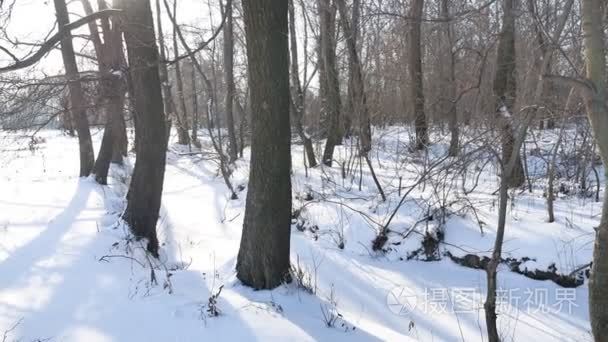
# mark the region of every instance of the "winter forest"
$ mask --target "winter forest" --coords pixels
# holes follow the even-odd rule
[[[608,3],[599,0],[0,0],[0,335],[2,342],[243,341],[608,341],[608,169]]]

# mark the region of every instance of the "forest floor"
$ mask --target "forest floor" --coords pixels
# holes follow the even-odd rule
[[[232,180],[240,198],[231,201],[212,153],[188,154],[188,148],[172,145],[168,157],[158,234],[162,245],[160,261],[149,259],[142,251],[142,242],[133,240],[118,219],[122,212],[128,172],[114,166],[110,186],[100,186],[91,179],[78,179],[77,141],[57,131],[42,131],[40,141],[28,148],[29,137],[5,136],[2,140],[0,179],[0,333],[6,341],[181,341],[226,340],[471,341],[487,341],[483,306],[486,284],[485,271],[458,265],[449,255],[474,267],[490,254],[494,241],[498,207],[496,166],[478,155],[467,164],[468,175],[463,187],[472,191],[465,195],[455,163],[441,162],[445,169],[420,180],[447,149],[444,143],[434,144],[427,154],[403,153],[410,141],[407,129],[394,127],[376,131],[370,158],[388,199],[382,201],[364,161],[359,169],[359,158],[352,156],[354,142],[348,141],[336,151],[336,166],[306,169],[302,161],[302,147],[293,145],[294,223],[292,227],[291,256],[296,281],[271,291],[254,291],[239,284],[234,271],[241,233],[248,172],[248,151],[236,164]],[[602,206],[592,197],[561,193],[555,203],[556,222],[548,224],[545,203],[544,162],[530,153],[527,160],[534,192],[514,190],[508,212],[504,252],[506,263],[499,268],[499,330],[505,341],[590,341],[587,280],[583,269],[571,275],[577,287],[562,287],[550,280],[535,280],[512,271],[512,267],[542,276],[567,275],[591,261],[593,233]],[[381,241],[375,239],[405,193],[418,181],[420,185],[408,193]],[[558,132],[539,135],[539,155],[546,155]],[[573,187],[563,180],[558,182],[564,193]],[[97,147],[102,133],[93,132]],[[210,150],[208,141],[203,140],[204,150]]]

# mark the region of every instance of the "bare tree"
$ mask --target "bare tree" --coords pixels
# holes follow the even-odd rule
[[[288,0],[252,0],[243,2],[246,33],[249,79],[249,87],[251,92],[252,126],[251,160],[248,191],[242,237],[237,260],[237,277],[245,284],[257,289],[270,289],[290,280],[289,271],[290,267],[291,191],[290,173],[291,169],[290,143],[289,92],[288,9]]]
[[[449,129],[451,138],[448,152],[450,156],[457,156],[459,148],[459,133],[457,112],[456,93],[455,64],[455,55],[453,49],[454,40],[453,35],[452,22],[449,20],[450,14],[449,0],[440,0],[440,17],[445,21],[442,25],[442,39],[441,43],[443,48],[441,62],[442,81],[445,82],[445,97],[448,99],[443,101],[446,105],[441,108],[446,109]]]
[[[358,123],[358,118],[353,118],[353,106],[354,108],[353,99],[354,86],[353,84],[355,75],[354,64],[352,63],[352,59],[349,58],[348,63],[348,73],[347,94],[345,108],[343,118],[344,133],[346,136],[350,136],[352,127],[353,119]],[[353,0],[352,5],[351,21],[352,31],[352,38],[359,53],[358,47],[360,34],[360,27],[361,0]]]
[[[338,6],[342,26],[345,32],[350,63],[353,68],[353,78],[352,82],[353,90],[352,97],[353,111],[358,118],[359,124],[359,129],[360,141],[359,152],[365,160],[368,166],[373,179],[383,201],[385,201],[386,197],[374,171],[372,164],[369,158],[369,153],[371,150],[371,132],[369,114],[367,106],[367,101],[360,61],[356,47],[356,43],[354,39],[355,35],[352,27],[348,19],[344,0],[335,0]]]
[[[582,17],[584,36],[586,75],[586,82],[577,82],[583,90],[583,97],[585,105],[604,166],[608,164],[608,136],[606,132],[608,128],[608,95],[606,83],[608,73],[606,69],[606,52],[603,14],[606,4],[601,0],[582,0]],[[592,333],[596,341],[604,341],[608,335],[608,198],[605,194],[600,223],[596,230],[596,237],[594,246],[593,261],[589,286],[589,305]]]
[[[330,166],[332,165],[335,146],[341,144],[342,136],[340,124],[341,120],[340,115],[341,106],[339,80],[336,62],[336,8],[333,0],[318,0],[319,23],[319,63],[324,65],[320,70],[319,78],[322,83],[320,88],[323,105],[323,109],[325,113],[327,122],[327,139],[322,160],[323,164]]]
[[[412,81],[411,87],[413,111],[415,118],[416,149],[420,150],[425,149],[429,141],[426,115],[425,112],[425,103],[423,82],[422,59],[421,32],[421,25],[424,6],[424,0],[413,0],[411,5],[409,17],[412,19],[410,23],[409,40],[410,47],[409,52],[409,64],[408,62],[409,73]]]
[[[129,69],[132,85],[135,114],[137,118],[135,126],[135,134],[139,136],[139,142],[136,146],[136,153],[137,157],[127,197],[127,207],[123,217],[135,236],[148,239],[147,249],[153,256],[158,257],[159,244],[156,233],[156,224],[159,216],[164,176],[166,151],[167,145],[161,86],[159,74],[159,58],[156,42],[152,12],[148,0],[120,0],[125,11],[124,20],[124,35],[128,53]]]
[[[207,118],[207,128],[214,150],[219,154],[219,161],[220,171],[226,185],[230,191],[232,200],[238,198],[230,180],[230,170],[227,163],[221,142],[221,135],[219,143],[214,137],[211,123],[211,118],[215,112],[216,104],[215,97],[215,89],[211,81],[206,75],[194,52],[187,43],[181,30],[178,25],[172,12],[169,6],[168,0],[164,0],[165,8],[175,28],[175,32],[181,43],[181,44],[186,51],[186,55],[190,60],[195,69],[202,78],[207,94],[207,104],[206,108]],[[221,26],[223,26],[226,18],[224,14]],[[212,37],[207,43],[211,42],[214,37]],[[228,0],[229,5],[232,0]]]
[[[171,89],[171,85],[168,78],[168,74],[166,50],[161,15],[160,0],[155,0],[156,17],[156,21],[158,29],[158,40],[161,62],[159,66],[159,75],[161,83],[164,107],[164,112],[166,120],[166,136],[167,142],[170,137],[171,123],[171,117],[176,115],[175,107]]]
[[[79,78],[80,78],[73,47],[71,31],[65,30],[61,40],[61,51],[69,89],[72,117],[76,124],[76,129],[79,141],[80,157],[80,177],[86,177],[92,172],[94,164],[94,154],[85,105],[84,95]],[[68,25],[70,21],[68,12],[65,0],[54,0],[58,24],[60,29]]]
[[[122,75],[124,68],[124,59],[122,43],[122,34],[118,18],[113,18],[112,22],[106,18],[102,18],[103,44],[98,31],[96,22],[89,22],[89,29],[97,58],[100,77],[100,98],[106,118],[106,123],[99,153],[93,169],[96,181],[101,184],[107,184],[108,171],[111,161],[121,163],[127,152],[127,140],[123,109],[126,89]],[[92,7],[88,0],[81,0],[86,16],[93,13]],[[106,9],[105,1],[99,1],[100,9]]]
[[[184,93],[184,85],[181,65],[178,60],[174,65],[176,89],[176,95],[179,108],[176,114],[178,137],[178,144],[185,145],[190,145],[190,138],[188,132],[188,119],[187,110]],[[176,20],[173,20],[173,41],[174,57],[179,59],[178,36],[177,32],[178,28],[178,24]],[[173,7],[173,15],[177,16],[177,0],[174,0]]]
[[[515,121],[515,116],[511,112],[507,104],[513,104],[514,99],[509,101],[503,96],[500,103],[499,114],[503,125],[508,125],[507,133],[511,135],[508,141],[510,145],[509,154],[505,155],[504,136],[503,141],[502,157],[500,159],[501,166],[498,219],[496,236],[492,256],[486,266],[487,280],[487,295],[484,305],[488,337],[490,342],[498,342],[500,338],[498,333],[496,308],[497,286],[497,268],[501,260],[506,224],[506,217],[508,198],[508,190],[513,184],[513,177],[518,171],[518,163],[521,163],[519,152],[527,133],[528,127],[537,114],[538,106],[532,106],[523,111],[525,115],[519,119],[516,131],[511,128],[511,123]],[[542,62],[535,75],[529,79],[536,81],[533,94],[533,103],[540,103],[544,87],[545,75],[549,69],[553,50],[545,50],[541,60]],[[565,9],[562,14],[551,39],[554,41],[558,41],[568,17],[573,1],[569,0]],[[497,85],[495,80],[495,88],[501,89],[514,96],[515,92],[514,87],[515,80],[509,79],[514,76],[497,73],[496,78],[501,78],[507,85]],[[498,71],[504,73],[506,69],[514,73],[514,60],[510,61],[511,66],[504,66],[499,63],[508,63],[499,56],[501,52],[512,54],[515,50],[502,46],[506,50],[502,52],[499,42]],[[505,0],[505,15],[513,16],[513,0]],[[514,20],[514,18],[505,18],[506,22]],[[503,126],[502,134],[506,134]]]
[[[234,100],[235,94],[234,71],[234,54],[233,19],[233,7],[232,2],[229,2],[225,7],[225,14],[224,35],[223,50],[224,64],[223,66],[226,91],[225,102],[225,110],[229,144],[228,152],[230,160],[230,162],[234,162],[238,157],[238,147],[236,138],[234,116]]]
[[[514,0],[503,0],[503,12],[502,29],[500,34],[497,54],[496,69],[493,88],[496,99],[496,110],[498,122],[502,139],[502,159],[506,161],[511,156],[515,139],[512,124],[512,118],[516,96],[515,22],[515,15]],[[524,170],[519,152],[516,160],[513,174],[508,182],[509,187],[518,187],[523,185],[525,181]]]
[[[289,22],[291,62],[292,101],[296,130],[303,143],[309,166],[314,168],[317,164],[311,138],[306,133],[303,126],[303,119],[305,111],[304,94],[300,80],[299,72],[298,53],[298,43],[297,45],[295,10],[293,0],[289,0]]]
[[[190,80],[192,103],[192,115],[191,140],[194,145],[200,148],[201,146],[199,139],[198,141],[199,118],[199,107],[198,98],[199,94],[197,86],[196,69],[191,63],[190,66]]]

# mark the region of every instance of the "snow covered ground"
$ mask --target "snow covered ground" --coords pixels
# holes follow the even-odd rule
[[[43,132],[34,152],[29,151],[26,139],[2,138],[0,181],[0,332],[7,341],[182,341],[220,340],[477,341],[486,340],[483,304],[486,284],[484,271],[463,267],[446,258],[430,262],[413,256],[426,232],[431,232],[438,219],[417,223],[435,207],[426,204],[458,197],[458,188],[439,188],[431,182],[412,191],[391,224],[384,252],[372,251],[372,242],[406,190],[423,173],[410,156],[398,152],[408,140],[407,130],[395,127],[375,133],[376,147],[370,156],[388,199],[383,203],[365,166],[359,192],[359,176],[341,177],[343,167],[304,169],[301,145],[293,148],[293,175],[294,209],[300,213],[292,228],[291,260],[305,287],[294,282],[271,291],[254,291],[239,284],[234,271],[242,226],[248,169],[248,159],[238,161],[232,177],[235,186],[243,186],[238,200],[230,200],[216,163],[206,154],[183,154],[174,145],[168,156],[159,231],[162,248],[160,261],[147,259],[139,242],[130,239],[127,229],[117,220],[124,207],[126,172],[114,167],[110,187],[99,186],[91,179],[78,179],[77,141],[54,131]],[[535,259],[524,263],[522,267],[545,269],[552,264],[565,275],[591,260],[593,233],[601,207],[592,198],[566,197],[556,200],[556,223],[547,223],[541,185],[532,194],[515,192],[516,200],[509,210],[504,257]],[[514,273],[504,264],[499,270],[500,302],[498,326],[504,341],[590,341],[587,285],[565,289],[550,281],[538,281]],[[492,165],[481,172],[479,187],[468,196],[474,212],[455,202],[443,228],[446,242],[440,245],[440,255],[447,251],[459,257],[469,254],[487,255],[492,248],[496,223],[498,182]],[[348,143],[336,151],[337,160],[349,161]],[[440,143],[430,151],[442,151]],[[529,165],[540,162],[530,157]]]

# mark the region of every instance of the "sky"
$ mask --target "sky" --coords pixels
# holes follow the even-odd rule
[[[11,18],[6,28],[8,36],[14,41],[35,43],[43,41],[44,37],[52,30],[56,33],[54,7],[52,0],[17,0],[12,13]],[[209,29],[209,6],[206,0],[178,0],[178,20],[180,24],[199,27],[203,29]],[[64,72],[60,52],[56,49],[44,58],[35,68],[49,74],[56,74]],[[68,1],[68,9],[71,14],[71,22],[83,15],[82,6],[78,0]],[[20,48],[12,46],[5,41],[0,41],[0,45],[8,49],[19,58],[27,55],[32,47]],[[0,51],[0,65],[6,65],[12,62],[11,58]],[[168,17],[164,15],[163,26],[165,32],[171,33],[171,26]],[[83,40],[75,38],[74,43],[76,50],[82,49],[85,45]],[[75,34],[88,34],[88,29],[86,25],[80,29],[72,32]],[[214,13],[214,24],[218,25],[220,18],[219,13]],[[96,0],[90,0],[95,9]],[[213,2],[211,6],[218,7]],[[7,4],[11,0],[5,0]]]

